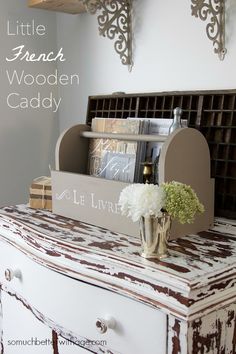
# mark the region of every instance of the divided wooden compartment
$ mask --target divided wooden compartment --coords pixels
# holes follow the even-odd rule
[[[89,125],[76,125],[65,132],[61,135],[57,143],[56,150],[56,171],[52,171],[52,189],[53,211],[54,213],[106,228],[112,231],[139,237],[139,227],[138,223],[134,223],[128,218],[121,215],[117,206],[120,192],[127,184],[125,183],[97,178],[86,175],[87,169],[89,141],[87,137],[97,135],[93,133],[89,133],[90,129]],[[174,238],[188,234],[206,230],[213,224],[214,214],[214,180],[210,178],[210,157],[208,145],[203,135],[195,129],[187,128],[183,128],[175,131],[166,138],[161,153],[159,167],[160,182],[176,180],[191,185],[198,195],[205,207],[206,212],[196,218],[194,224],[182,225],[174,222],[172,226],[171,238]],[[146,137],[141,135],[137,138],[146,140],[149,138],[163,141],[163,137],[154,136]],[[136,139],[137,136],[122,135],[122,140]]]
[[[183,111],[183,119],[188,119],[188,127],[194,128],[200,131],[205,137],[209,146],[211,158],[211,177],[215,179],[215,216],[225,217],[232,219],[236,219],[236,89],[232,90],[190,91],[159,92],[149,93],[139,93],[90,96],[88,101],[87,120],[87,124],[90,125],[92,118],[97,117],[121,118],[125,119],[128,117],[169,118],[173,117],[173,109],[177,106],[181,107]]]

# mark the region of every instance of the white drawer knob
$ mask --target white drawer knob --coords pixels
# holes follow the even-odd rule
[[[97,318],[96,323],[96,327],[99,333],[103,334],[107,332],[108,328],[113,329],[115,328],[116,324],[116,323],[115,319],[111,317],[108,317],[104,319],[102,318]]]
[[[5,271],[5,278],[7,281],[11,281],[14,277],[19,278],[21,278],[21,274],[19,270],[17,269],[13,270],[9,268],[8,267]]]

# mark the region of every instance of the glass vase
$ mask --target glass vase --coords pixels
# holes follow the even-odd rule
[[[174,117],[172,123],[169,128],[169,134],[170,134],[174,131],[179,128],[182,128],[181,117],[182,113],[182,109],[180,107],[176,107],[174,110]]]
[[[142,249],[141,256],[148,259],[150,258],[162,259],[168,256],[168,241],[170,233],[171,223],[171,218],[169,214],[163,212],[163,215],[159,217],[147,216],[149,217],[141,217],[140,222],[140,229],[141,243]]]

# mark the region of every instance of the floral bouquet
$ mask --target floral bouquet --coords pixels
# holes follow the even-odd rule
[[[121,192],[119,200],[119,206],[120,204],[122,214],[131,217],[134,222],[139,220],[142,217],[146,217],[150,216],[155,217],[160,217],[164,212],[169,214],[174,219],[180,222],[181,224],[193,222],[196,214],[204,212],[204,208],[193,189],[188,185],[178,182],[173,181],[169,183],[164,183],[159,186],[151,184],[132,184],[124,188]]]
[[[178,182],[173,181],[169,183],[164,183],[159,186],[151,184],[132,184],[124,188],[121,192],[119,202],[122,214],[128,216],[135,222],[140,220],[140,230],[143,249],[142,256],[146,258],[162,258],[168,256],[167,247],[167,241],[169,237],[171,223],[171,219],[175,219],[182,224],[193,222],[196,214],[204,212],[204,207],[200,202],[194,190],[188,185]]]

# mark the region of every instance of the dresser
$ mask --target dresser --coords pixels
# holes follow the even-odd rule
[[[140,239],[116,233],[84,223],[52,214],[51,212],[31,209],[25,205],[13,206],[0,209],[0,354],[77,354],[81,353],[118,354],[216,354],[236,354],[236,223],[230,223],[222,219],[217,219],[213,229],[198,235],[189,235],[169,243],[170,256],[162,261],[144,259],[140,257]]]

